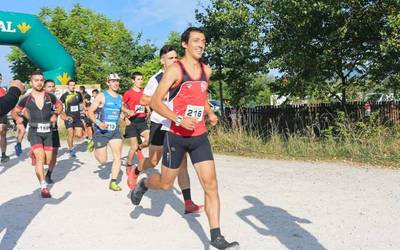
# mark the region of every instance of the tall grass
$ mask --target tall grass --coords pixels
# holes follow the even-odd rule
[[[386,166],[400,168],[400,126],[395,125],[389,126],[378,121],[377,115],[373,114],[371,118],[367,121],[359,122],[351,122],[347,120],[344,114],[340,114],[336,125],[322,131],[322,136],[316,137],[312,129],[298,133],[293,133],[283,136],[275,131],[271,131],[268,136],[263,138],[254,132],[248,132],[241,126],[237,126],[233,128],[221,125],[210,130],[210,140],[213,146],[214,151],[218,153],[239,155],[243,156],[278,159],[290,159],[334,161],[343,160],[381,166]]]

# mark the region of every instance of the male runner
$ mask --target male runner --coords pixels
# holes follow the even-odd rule
[[[99,93],[99,90],[97,89],[93,89],[92,92],[92,96],[90,102],[91,100],[91,104],[93,102],[96,97]]]
[[[198,28],[190,27],[182,34],[181,43],[186,53],[181,60],[167,68],[161,81],[153,96],[151,106],[156,112],[170,120],[170,130],[165,134],[164,149],[161,174],[155,173],[140,181],[131,194],[132,203],[138,206],[144,194],[149,188],[157,190],[167,190],[172,188],[175,179],[178,174],[180,165],[184,156],[188,152],[204,190],[205,198],[205,207],[209,222],[211,238],[210,244],[218,249],[238,249],[240,244],[236,242],[228,243],[220,233],[220,216],[219,212],[220,206],[217,181],[214,160],[205,125],[205,111],[212,125],[216,124],[218,119],[207,103],[208,80],[211,74],[211,69],[200,62],[205,48],[206,38],[203,31]],[[170,108],[164,104],[163,100],[167,94]]]
[[[148,168],[152,168],[158,165],[163,152],[163,144],[166,131],[161,129],[163,123],[166,123],[166,119],[154,111],[151,114],[150,136],[149,157],[143,161],[139,162],[139,166],[135,170],[131,172],[129,180],[135,184],[139,173]],[[168,67],[177,61],[177,54],[176,49],[172,46],[166,45],[160,49],[160,61],[163,66],[163,68],[153,76],[151,78],[145,88],[141,100],[141,105],[150,105],[152,95],[153,95],[167,67]],[[186,154],[182,161],[178,175],[178,183],[182,191],[185,204],[185,213],[195,213],[203,210],[203,206],[196,205],[191,198],[190,182],[187,167]]]
[[[80,104],[83,100],[82,93],[75,91],[76,80],[68,80],[68,91],[61,96],[60,101],[65,105],[64,109],[67,116],[65,118],[65,127],[67,130],[67,142],[69,150],[70,157],[76,157],[76,153],[73,147],[73,142],[74,136],[80,139],[83,135],[82,127],[82,123],[80,115]]]
[[[34,71],[30,78],[30,83],[32,87],[32,92],[28,95],[21,99],[12,115],[18,124],[22,123],[23,119],[16,113],[25,109],[28,113],[30,126],[28,134],[28,139],[31,145],[31,146],[35,160],[35,167],[36,175],[40,183],[41,191],[41,196],[44,198],[50,198],[51,196],[45,180],[44,169],[43,165],[46,164],[50,165],[53,153],[53,134],[51,124],[57,121],[57,116],[62,112],[62,105],[52,93],[45,92],[44,87],[44,78],[42,72]]]
[[[134,155],[137,151],[137,150],[147,146],[149,137],[149,131],[146,119],[147,115],[146,111],[147,107],[140,105],[140,99],[143,93],[142,85],[143,81],[143,75],[139,72],[134,72],[131,77],[132,87],[127,90],[124,94],[122,99],[124,104],[127,109],[131,110],[134,114],[132,117],[126,118],[127,125],[125,129],[125,133],[124,137],[129,140],[130,148],[127,158],[127,162],[126,171],[128,175],[128,186],[132,189],[136,183],[129,177],[133,177],[135,175],[129,175],[132,168],[132,162]],[[140,137],[143,138],[142,144],[139,146],[138,138]],[[142,157],[138,156],[139,162],[142,161]]]
[[[56,120],[55,122],[51,124],[52,136],[52,144],[53,150],[52,157],[48,165],[49,167],[45,176],[45,178],[46,182],[50,184],[54,183],[51,177],[51,175],[56,164],[58,151],[61,145],[60,146],[60,141],[57,122]],[[44,83],[44,87],[46,92],[51,93],[55,95],[56,90],[55,83],[53,80],[46,80]],[[61,116],[66,114],[62,112],[62,104],[61,106],[61,110],[58,111],[61,112]],[[53,106],[53,112],[57,112],[56,108],[57,107]]]
[[[1,158],[1,162],[4,163],[8,161],[9,161],[10,157],[6,155],[7,143],[7,133],[8,127],[7,129],[8,121],[7,114],[2,115],[4,116],[0,116],[0,140]],[[2,87],[0,87],[0,97],[2,97],[6,95],[6,89]],[[0,73],[0,85],[2,82],[2,76]]]
[[[113,156],[113,161],[109,188],[114,191],[120,191],[122,190],[117,183],[117,177],[120,170],[121,160],[122,141],[119,129],[119,122],[121,111],[130,117],[134,113],[122,106],[122,97],[117,92],[119,88],[120,80],[119,76],[115,73],[113,73],[108,76],[107,81],[108,90],[104,91],[96,96],[96,97],[88,111],[89,117],[95,125],[93,138],[95,151],[94,152],[95,157],[101,165],[107,163],[107,144],[109,144],[111,148]],[[95,113],[98,109],[98,118]]]
[[[20,124],[17,124],[15,120],[13,120],[15,124],[17,132],[17,142],[14,148],[15,148],[16,155],[19,156],[23,153],[22,148],[22,142],[24,138],[25,135],[28,122],[28,119],[24,116],[22,111],[20,112],[18,112],[18,114],[23,120],[24,121]],[[25,96],[20,96],[20,100],[21,99]]]
[[[90,98],[91,100],[91,96],[87,94],[84,97],[83,104],[82,119],[85,132],[86,135],[87,151],[91,152],[94,150],[93,135],[93,124],[89,117],[88,113],[88,109],[89,109],[91,105]]]

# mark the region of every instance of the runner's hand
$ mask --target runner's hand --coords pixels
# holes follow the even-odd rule
[[[18,125],[23,123],[23,118],[22,117],[18,117],[16,120],[16,124]]]
[[[208,119],[211,125],[214,126],[218,123],[218,116],[213,113],[208,115]]]
[[[185,128],[186,129],[190,130],[194,130],[195,127],[197,123],[197,119],[196,118],[188,117],[183,117],[183,119],[180,125],[181,126]]]
[[[56,123],[57,121],[57,115],[53,114],[50,118],[50,122],[52,123]]]
[[[129,110],[125,113],[127,113],[128,117],[131,117],[135,115],[135,111],[131,110]]]
[[[19,80],[12,80],[10,83],[10,87],[17,87],[21,92],[22,95],[25,91],[25,87],[23,83]]]
[[[126,126],[129,126],[131,123],[131,121],[127,118],[124,119]]]
[[[66,116],[65,119],[66,120],[70,122],[74,121],[73,120],[73,118],[69,116]]]
[[[109,127],[108,126],[106,123],[102,122],[101,121],[98,125],[98,126],[101,130],[105,130]]]

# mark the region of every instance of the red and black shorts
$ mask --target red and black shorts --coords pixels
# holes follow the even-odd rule
[[[176,135],[170,132],[167,132],[164,139],[162,165],[172,169],[178,169],[180,165],[185,154],[188,153],[190,157],[193,165],[194,164],[201,162],[210,160],[214,160],[212,151],[211,146],[209,142],[207,133],[197,136],[188,137],[184,137]]]
[[[29,131],[28,132],[28,141],[30,142],[32,150],[34,150],[38,148],[42,148],[46,151],[52,151],[53,149],[53,133],[52,131],[44,133],[38,133],[36,128],[30,127]]]

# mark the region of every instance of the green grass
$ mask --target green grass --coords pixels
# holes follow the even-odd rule
[[[254,133],[246,132],[241,127],[234,129],[221,126],[211,129],[210,138],[214,152],[222,154],[236,155],[261,158],[316,161],[347,161],[372,165],[389,167],[400,168],[400,126],[385,126],[379,123],[373,116],[369,122],[359,122],[353,123],[346,121],[343,117],[338,120],[336,128],[337,132],[334,136],[333,128],[323,131],[323,136],[317,137],[311,133],[291,134],[285,138],[277,133],[272,132],[268,138],[264,139]]]

